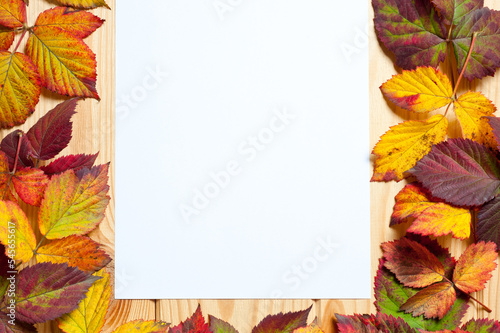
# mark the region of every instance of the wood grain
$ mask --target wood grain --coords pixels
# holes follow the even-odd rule
[[[204,315],[211,314],[231,323],[241,332],[250,332],[251,328],[267,315],[282,312],[302,310],[313,305],[309,319],[311,322],[316,316],[326,333],[334,332],[334,314],[370,313],[375,311],[372,300],[137,300],[113,301],[110,307],[104,332],[110,332],[119,325],[133,319],[162,320],[174,324],[184,320],[193,313],[200,302]],[[87,42],[97,55],[98,69],[98,89],[102,101],[88,99],[79,103],[78,113],[74,118],[74,138],[70,145],[63,153],[93,153],[99,151],[98,163],[111,162],[111,202],[107,211],[106,218],[97,231],[92,233],[92,237],[103,244],[107,252],[113,255],[114,244],[114,100],[115,56],[114,52],[115,32],[114,28],[116,8],[115,1],[107,0],[113,10],[99,9],[92,11],[107,21]],[[370,71],[370,147],[374,146],[384,132],[391,126],[408,119],[417,119],[413,115],[387,104],[377,87],[399,71],[393,64],[393,58],[378,42],[370,19],[369,33]],[[406,226],[390,229],[388,225],[394,202],[394,197],[405,183],[392,183],[384,184],[371,184],[371,242],[372,276],[374,276],[381,253],[379,243],[403,236]],[[500,279],[497,269],[486,290],[475,295],[481,301],[489,305],[494,311],[489,315],[477,304],[471,303],[466,319],[473,317],[479,318],[486,317],[500,319],[500,298],[498,294],[500,290]],[[500,103],[500,78],[487,78],[480,82],[462,84],[461,90],[471,89],[480,90],[496,104]],[[62,99],[58,96],[45,91],[34,115],[29,118],[25,125],[18,127],[25,130]],[[53,5],[41,0],[30,0],[29,21],[34,22],[37,13]],[[458,257],[468,243],[445,238],[440,240],[442,244],[451,247],[452,253]],[[55,322],[37,326],[41,332],[59,332]],[[455,120],[450,116],[451,125],[450,136],[458,136],[460,131]],[[500,1],[487,0],[485,6],[500,9]],[[33,222],[37,211],[32,209],[30,216]],[[114,265],[110,263],[110,272],[114,274]],[[2,137],[11,131],[1,132]],[[370,7],[370,16],[374,16]]]

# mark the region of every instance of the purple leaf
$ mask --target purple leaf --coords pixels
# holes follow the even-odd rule
[[[19,154],[18,166],[23,167],[34,167],[34,163],[29,156],[32,155],[33,150],[29,141],[26,135],[20,130],[15,130],[3,138],[0,144],[0,148],[5,154],[7,158],[9,165],[9,169],[12,170],[14,165],[19,141],[19,136],[22,135],[22,139]]]
[[[500,248],[500,197],[496,197],[496,198],[487,203],[483,206],[480,209],[477,216],[478,219],[476,229],[477,236],[479,241],[491,241],[497,244],[497,248]]]

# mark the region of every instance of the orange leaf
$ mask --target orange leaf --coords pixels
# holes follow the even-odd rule
[[[28,262],[32,258],[34,250],[36,246],[36,239],[30,223],[25,214],[16,203],[8,201],[0,201],[0,242],[5,245],[8,254],[10,249],[15,251],[14,259],[24,262]],[[10,231],[15,229],[15,232]]]
[[[48,244],[43,246],[38,249],[36,254],[37,262],[67,263],[70,266],[77,267],[81,270],[87,272],[93,272],[102,268],[108,264],[111,260],[110,258],[103,250],[99,249],[99,244],[87,237],[81,236],[70,236],[62,239],[53,241]]]
[[[17,193],[22,200],[30,205],[39,206],[43,197],[44,192],[45,188],[49,181],[49,177],[45,175],[43,171],[39,169],[26,168],[17,171],[12,178],[12,182]]]
[[[400,74],[394,76],[388,81],[381,86],[381,90],[388,99],[398,106],[410,111],[419,112],[427,112],[432,111],[452,103],[453,88],[447,76],[438,70],[431,67],[418,67],[417,69],[409,71],[404,71]]]
[[[2,0],[0,3],[0,25],[10,28],[21,28],[26,21],[26,6],[22,0]]]
[[[72,169],[58,175],[53,176],[49,182],[45,191],[45,195],[40,208],[39,215],[39,224],[40,232],[48,239],[58,239],[73,235],[82,235],[86,234],[92,230],[103,220],[105,211],[109,201],[109,197],[107,193],[110,187],[107,185],[109,164],[93,167],[91,170],[83,169],[75,173]]]
[[[436,115],[424,121],[407,121],[392,127],[389,131],[385,133],[375,147],[372,153],[377,156],[374,173],[371,181],[387,181],[394,180],[399,181],[404,178],[404,173],[413,167],[416,163],[419,160],[431,150],[431,146],[444,140],[445,139],[448,125],[447,119],[441,115]]]
[[[391,225],[409,221],[413,219],[413,223],[407,231],[423,235],[443,236],[451,233],[455,238],[465,239],[470,236],[471,216],[470,210],[453,206],[443,202],[434,202],[429,197],[420,187],[414,184],[408,184],[395,196],[396,202],[391,219]]]
[[[14,31],[11,29],[0,26],[0,51],[8,50],[14,41],[15,35]]]
[[[75,10],[67,7],[54,7],[56,8],[49,9],[41,13],[38,17],[35,24],[36,27],[58,27],[65,31],[70,33],[74,36],[82,39],[87,37],[103,24],[104,20],[103,20],[89,12],[79,10]]]
[[[427,319],[434,318],[442,319],[452,306],[456,299],[456,293],[452,284],[448,282],[441,282],[432,285],[422,290],[407,300],[400,308],[400,310],[410,313],[414,316],[424,315]]]
[[[17,201],[10,190],[10,186],[9,181],[11,176],[9,168],[8,160],[4,152],[0,151],[0,200]]]
[[[24,123],[29,115],[34,111],[35,107],[38,102],[41,90],[40,85],[40,77],[35,67],[31,61],[26,55],[19,53],[12,54],[4,51],[0,53],[0,127],[5,128],[9,128]]]
[[[90,97],[99,99],[96,89],[96,62],[95,55],[89,47],[80,39],[58,27],[50,26],[42,26],[40,27],[35,27],[27,43],[27,53],[33,61],[39,70],[43,86],[50,90],[63,95],[85,97]]]
[[[467,293],[471,293],[481,290],[485,287],[485,283],[492,277],[491,273],[497,266],[496,261],[498,254],[496,251],[496,245],[492,242],[481,242],[470,245],[461,256],[457,263],[453,276],[453,281],[456,287]]]
[[[134,321],[128,322],[118,327],[113,333],[126,333],[137,332],[135,333],[147,332],[156,333],[167,332],[168,328],[169,328],[169,324],[161,321],[150,321],[136,320]]]
[[[456,116],[461,126],[463,137],[473,140],[490,147],[496,149],[497,143],[493,135],[487,118],[483,117],[491,116],[496,110],[496,108],[491,101],[479,92],[473,92],[469,91],[458,98],[454,103]]]
[[[68,6],[76,8],[85,9],[90,9],[98,7],[105,7],[109,9],[111,8],[106,4],[105,0],[55,0],[53,1],[57,3],[64,6]]]

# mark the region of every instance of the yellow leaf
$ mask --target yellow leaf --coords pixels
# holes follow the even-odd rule
[[[15,251],[14,259],[19,261],[26,262],[32,258],[36,244],[36,239],[30,223],[25,214],[16,203],[8,201],[0,201],[0,241],[6,248],[7,254],[12,253],[11,250]]]
[[[316,320],[312,323],[312,324],[306,327],[299,328],[294,330],[293,333],[324,333],[324,331],[317,325]]]
[[[392,127],[382,136],[372,152],[377,156],[374,173],[371,181],[387,181],[394,180],[399,181],[404,178],[404,173],[413,167],[416,163],[419,160],[430,151],[432,145],[440,142],[444,140],[446,136],[448,121],[443,115],[436,115],[424,121],[407,121]]]
[[[166,323],[161,321],[146,321],[138,320],[129,322],[119,327],[111,333],[128,333],[132,332],[143,333],[155,333],[166,332],[169,326],[170,325]]]
[[[452,206],[443,202],[433,202],[423,190],[414,184],[407,184],[397,195],[393,213],[391,219],[391,225],[408,221],[414,219],[412,224],[408,231],[414,233],[424,235],[443,236],[451,233],[456,238],[465,239],[470,236],[471,216],[470,210],[463,208]]]
[[[447,76],[438,70],[431,67],[418,67],[417,69],[409,71],[404,71],[400,74],[394,76],[380,87],[386,97],[398,106],[407,110],[417,112],[427,112],[435,110],[451,103],[453,94],[453,88]]]
[[[68,333],[96,333],[100,332],[104,324],[110,300],[111,293],[110,278],[108,272],[107,274],[104,269],[93,274],[95,276],[102,278],[93,283],[86,295],[85,299],[80,302],[78,308],[68,314],[63,315],[58,321],[59,328]]]
[[[105,7],[109,9],[111,8],[106,4],[105,0],[53,0],[60,5],[64,6],[68,6],[76,8],[85,9],[90,9],[98,7]]]
[[[41,88],[41,84],[39,75],[35,67],[29,58],[23,54],[19,53],[0,52],[0,128],[8,128],[24,123],[29,115],[33,112],[39,99]]]
[[[479,92],[475,92],[469,91],[458,98],[454,103],[456,116],[461,126],[463,137],[466,138],[471,139],[492,148],[496,149],[497,145],[496,141],[493,135],[487,118],[482,118],[484,117],[491,116],[496,110],[496,108],[491,101]]]

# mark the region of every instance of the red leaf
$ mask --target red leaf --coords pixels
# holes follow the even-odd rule
[[[384,264],[390,271],[394,273],[400,282],[409,287],[419,288],[427,286],[436,282],[442,281],[445,273],[444,267],[437,257],[432,254],[428,249],[418,243],[407,238],[403,238],[396,241],[383,243],[381,246],[384,252],[384,257],[388,261]]]
[[[489,123],[492,128],[492,132],[496,140],[499,145],[497,148],[500,150],[500,118],[498,117],[487,117],[489,121]]]
[[[357,314],[350,316],[335,314],[336,319],[337,317],[339,332],[342,333],[417,333],[419,332],[417,330],[412,328],[405,322],[401,318],[397,318],[380,313],[379,312],[376,316],[362,315]]]
[[[12,28],[21,28],[26,21],[26,6],[22,0],[2,0],[0,3],[0,25],[5,27]]]
[[[85,297],[88,290],[93,283],[99,278],[64,264],[40,263],[24,269],[18,275],[18,284],[16,292],[16,318],[27,323],[40,323],[57,318],[64,314],[72,311],[77,308],[80,301]]]
[[[500,196],[495,198],[481,207],[477,215],[477,220],[476,233],[479,241],[491,241],[495,243],[499,249],[500,247]]]
[[[22,135],[21,144],[19,152],[18,167],[34,167],[34,164],[30,157],[28,157],[32,155],[33,148],[32,150],[31,144],[25,134],[20,130],[15,130],[2,139],[0,144],[0,148],[5,154],[8,159],[9,169],[12,170],[15,163],[16,154],[20,135]]]
[[[414,316],[418,316],[423,314],[426,318],[435,318],[442,319],[452,306],[456,299],[456,293],[452,284],[448,282],[441,282],[432,285],[420,291],[406,301],[407,302],[400,307],[400,310],[410,313]]]
[[[90,155],[81,154],[64,156],[57,159],[46,166],[39,167],[44,173],[50,176],[56,174],[58,174],[71,169],[75,171],[85,168],[91,169],[98,155],[98,153]]]
[[[76,104],[78,99],[71,99],[61,103],[51,110],[41,118],[38,121],[27,133],[27,136],[33,148],[33,153],[34,157],[43,160],[47,160],[52,158],[55,156],[68,145],[71,139],[72,131],[72,125],[71,118],[75,112]]]
[[[16,325],[12,325],[8,322],[12,320],[12,319],[2,312],[0,312],[0,332],[3,333],[26,333],[37,332],[36,328],[32,325],[20,322],[17,318],[14,322],[15,324]]]
[[[38,206],[41,204],[41,200],[43,199],[44,191],[48,183],[49,179],[43,172],[42,170],[36,169],[26,168],[28,169],[22,169],[16,172],[12,178],[12,182],[17,193],[22,200],[27,203],[31,205]]]
[[[433,146],[430,153],[422,158],[411,171],[428,191],[434,196],[457,206],[479,206],[492,199],[500,193],[500,164],[494,155],[488,148],[468,139],[451,139],[446,142]]]
[[[252,329],[252,333],[290,333],[298,328],[307,326],[307,319],[310,311],[312,307],[312,305],[307,309],[302,311],[296,312],[290,312],[285,314],[281,313],[274,315],[270,315],[264,318],[257,326]]]
[[[200,305],[199,304],[196,310],[192,317],[174,327],[169,328],[169,333],[211,333],[209,329],[207,322],[206,324],[202,314]]]
[[[58,27],[78,38],[85,38],[89,36],[105,22],[103,20],[89,12],[85,11],[72,9],[67,7],[55,7],[42,12],[38,17],[36,21],[35,26],[39,27],[43,26],[44,27]]]

